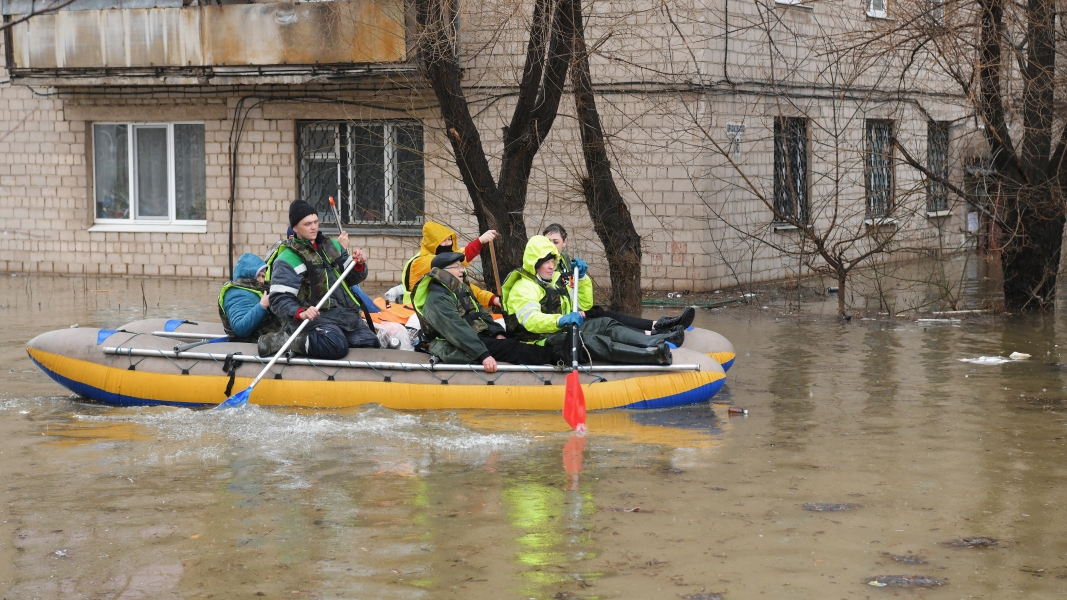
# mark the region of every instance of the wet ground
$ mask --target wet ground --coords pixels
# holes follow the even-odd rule
[[[146,316],[215,319],[216,283],[5,276],[0,281],[0,504],[0,598],[691,598],[1050,598],[1067,596],[1067,514],[1064,500],[1067,399],[1058,330],[1067,328],[1063,319],[984,317],[930,324],[907,320],[841,322],[824,317],[776,316],[777,311],[701,310],[696,323],[730,337],[740,354],[717,404],[665,411],[592,413],[583,451],[558,415],[467,412],[405,413],[380,409],[320,412],[246,409],[214,413],[168,408],[113,408],[80,402],[35,370],[22,346],[39,332],[71,326],[114,326]],[[1032,359],[995,364],[963,363],[958,359],[1011,354],[1030,353]],[[727,417],[726,403],[749,408],[748,417]]]

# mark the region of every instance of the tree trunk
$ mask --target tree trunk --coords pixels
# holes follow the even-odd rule
[[[526,190],[534,160],[555,120],[571,60],[574,29],[572,0],[536,0],[529,40],[526,47],[526,60],[510,125],[504,129],[504,147],[498,181],[494,179],[462,86],[452,26],[455,3],[451,0],[415,0],[415,10],[419,33],[419,53],[424,63],[426,75],[437,99],[460,174],[471,198],[480,230],[495,229],[502,235],[496,249],[502,276],[522,266],[522,253],[526,246]],[[488,251],[483,251],[482,261],[489,261]]]
[[[593,92],[582,14],[581,0],[573,0],[574,14],[574,51],[575,61],[572,72],[576,110],[587,173],[581,182],[584,196],[594,228],[603,245],[608,262],[611,285],[610,309],[627,314],[640,314],[642,301],[641,282],[641,240],[635,228],[627,205],[614,182],[602,127]]]
[[[1057,202],[1047,191],[1043,193],[1028,186],[1006,200],[1006,221],[1015,226],[1001,231],[1003,286],[1006,308],[1011,311],[1045,310],[1054,308],[1056,277],[1059,267],[1065,220],[1061,202]]]

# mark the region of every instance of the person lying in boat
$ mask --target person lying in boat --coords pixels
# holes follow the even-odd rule
[[[298,352],[313,358],[340,359],[347,355],[349,348],[379,348],[380,343],[369,321],[363,319],[359,302],[350,288],[364,281],[368,274],[365,255],[361,249],[352,250],[351,257],[346,250],[348,242],[347,232],[342,232],[335,241],[319,232],[319,218],[316,210],[307,201],[297,200],[290,205],[289,220],[296,236],[285,240],[285,248],[278,253],[271,267],[270,294],[270,310],[287,325],[286,331],[291,334],[302,320],[312,321],[292,347]],[[356,263],[343,284],[338,287],[319,311],[315,306],[351,260]],[[272,344],[260,344],[260,354],[273,354],[287,338],[273,335]]]
[[[469,286],[465,281],[464,254],[455,252],[436,255],[431,262],[431,270],[416,283],[413,295],[414,306],[420,322],[423,340],[429,340],[429,354],[446,363],[481,363],[488,373],[497,371],[497,361],[519,364],[550,364],[556,361],[553,351],[548,347],[522,343],[517,340],[506,337],[504,328],[494,321],[492,315],[478,304]]]
[[[547,237],[538,235],[530,238],[524,251],[522,268],[511,272],[505,280],[502,290],[508,333],[524,342],[548,346],[555,351],[556,356],[570,362],[571,346],[570,334],[572,325],[578,325],[580,333],[579,356],[585,362],[593,360],[621,363],[670,365],[672,358],[668,342],[679,346],[684,338],[684,331],[675,331],[648,336],[627,327],[608,317],[585,319],[577,307],[572,307],[572,302],[559,281],[560,275],[555,268],[559,255],[555,246]],[[579,299],[584,287],[592,287],[589,278],[578,275]]]
[[[585,318],[609,317],[633,329],[644,332],[663,333],[679,330],[684,330],[691,325],[695,317],[695,307],[687,307],[678,317],[662,317],[654,321],[605,309],[594,304],[592,286],[589,286],[588,298],[579,297],[579,305],[591,307],[584,310]],[[551,240],[558,250],[560,259],[556,269],[561,272],[561,280],[565,280],[573,269],[578,269],[580,277],[585,277],[588,272],[588,265],[580,258],[569,258],[564,250],[567,244],[567,233],[563,226],[557,223],[552,223],[543,230],[542,235]]]
[[[218,302],[219,313],[225,332],[232,341],[239,342],[256,343],[260,337],[282,329],[281,322],[269,309],[269,289],[265,281],[266,263],[255,254],[247,253],[240,257],[234,267],[232,280],[224,284],[220,292]]]
[[[445,253],[463,252],[465,266],[480,254],[484,244],[488,244],[498,236],[495,230],[487,231],[460,250],[458,243],[458,236],[453,230],[439,223],[429,221],[424,224],[420,252],[406,262],[401,273],[404,290],[403,304],[412,304],[411,295],[416,285],[431,269],[431,262],[435,256]],[[500,299],[490,291],[482,289],[475,285],[469,284],[471,290],[479,304],[487,308],[502,306]]]

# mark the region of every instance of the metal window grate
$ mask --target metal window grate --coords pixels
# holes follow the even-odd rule
[[[335,227],[332,213],[329,208],[328,197],[335,196],[344,225],[421,225],[425,204],[422,124],[414,121],[341,122],[335,121],[305,121],[298,123],[299,188],[301,197],[317,207],[323,222]]]
[[[867,207],[867,218],[878,218],[888,216],[892,209],[893,174],[892,169],[892,150],[890,144],[893,133],[893,125],[891,121],[867,120],[866,125],[867,148],[865,164]]]
[[[774,124],[774,197],[775,221],[785,221],[791,219],[801,223],[808,223],[809,211],[808,172],[808,147],[807,118],[776,118]]]
[[[949,174],[949,122],[932,121],[928,123],[927,166],[931,173],[947,181]],[[927,181],[927,212],[943,211],[948,209],[948,190],[945,184],[928,176]]]

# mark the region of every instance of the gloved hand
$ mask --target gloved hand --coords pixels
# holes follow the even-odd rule
[[[570,326],[581,326],[584,320],[581,314],[577,312],[571,312],[560,317],[557,324],[561,329]]]
[[[588,264],[580,258],[574,258],[571,262],[572,267],[577,271],[579,279],[583,278],[586,276],[588,268]]]

